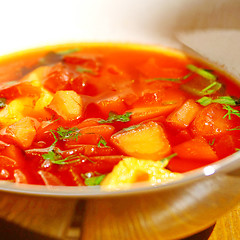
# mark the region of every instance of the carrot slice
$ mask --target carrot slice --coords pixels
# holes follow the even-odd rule
[[[138,126],[134,129],[129,130],[125,131],[121,131],[115,134],[111,138],[111,142],[125,153],[128,155],[138,158],[150,159],[154,160],[158,160],[166,156],[170,153],[171,149],[170,145],[167,139],[163,129],[160,125],[155,122],[148,122]]]
[[[218,160],[218,158],[216,154],[205,139],[201,137],[198,137],[182,143],[173,147],[173,151],[179,155],[177,156],[183,159],[190,159],[194,161],[211,162]]]
[[[166,122],[171,126],[178,129],[183,129],[189,126],[189,124],[193,121],[197,114],[201,109],[200,105],[196,103],[193,99],[189,99],[179,108],[174,111],[167,117]]]

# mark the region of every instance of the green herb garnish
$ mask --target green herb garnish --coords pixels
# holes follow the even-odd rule
[[[70,128],[65,128],[61,126],[61,127],[58,128],[56,132],[57,132],[59,136],[59,140],[63,140],[68,139],[76,140],[77,141],[80,134],[81,136],[81,134],[80,130],[76,127]]]
[[[57,153],[57,151],[55,150],[51,150],[47,153],[42,155],[43,159],[48,160],[52,163],[55,164],[62,165],[71,164],[77,162],[81,161],[79,160],[81,159],[76,159],[79,157],[76,155],[72,155],[65,158],[62,158],[61,154]]]
[[[236,127],[231,129],[227,129],[227,131],[235,131],[240,130],[240,126],[238,126]]]
[[[138,125],[133,125],[129,127],[121,129],[124,131],[127,131],[135,129],[139,127],[140,126],[142,125],[140,124],[136,124]]]
[[[207,88],[202,89],[202,91],[204,94],[205,95],[209,95],[213,94],[219,90],[222,86],[222,84],[218,82],[216,82],[216,81],[212,83],[206,87]]]
[[[69,49],[56,52],[57,54],[61,55],[65,55],[73,53],[78,52],[82,49],[79,48],[72,48],[74,49]]]
[[[188,73],[188,74],[180,78],[163,78],[159,77],[159,78],[148,79],[144,80],[147,82],[158,81],[166,81],[177,82],[181,82],[181,80],[184,80],[188,78],[192,75],[192,73]]]
[[[238,110],[234,109],[229,105],[223,105],[223,109],[227,110],[228,112],[222,117],[224,118],[228,117],[229,120],[231,120],[231,115],[235,115],[239,117],[240,117],[240,112]]]
[[[0,98],[0,108],[4,108],[6,105],[6,98]]]
[[[206,79],[213,81],[216,81],[217,77],[210,72],[209,70],[205,70],[201,68],[196,67],[195,65],[189,64],[188,66],[187,64],[187,69],[199,75],[200,76],[201,76]]]
[[[94,74],[94,71],[91,69],[89,69],[81,67],[77,67],[76,70],[78,72],[83,73],[87,73]]]
[[[103,137],[101,137],[97,145],[99,147],[103,147],[101,146],[106,147],[107,147],[107,143]]]
[[[195,102],[197,102],[203,106],[206,106],[212,103],[212,98],[208,97],[203,97],[199,99]]]
[[[126,112],[126,113],[122,115],[118,115],[117,113],[113,112],[109,112],[109,115],[107,120],[103,120],[103,119],[99,121],[100,124],[107,123],[111,123],[119,121],[120,122],[129,122],[130,120],[130,116],[133,114],[130,112]]]
[[[213,146],[214,142],[215,144],[215,139],[213,139],[211,143],[209,140],[209,145],[212,146]]]
[[[204,106],[206,106],[212,103],[216,103],[228,105],[234,106],[238,105],[236,104],[236,100],[233,97],[229,96],[221,96],[215,99],[210,98],[212,97],[203,97],[200,99],[195,102],[197,102]]]
[[[170,155],[169,156],[164,158],[160,160],[166,167],[167,165],[171,159],[177,156],[177,153],[174,153]]]
[[[88,178],[85,178],[85,182],[84,180],[85,185],[89,186],[93,186],[100,185],[100,184],[105,177],[107,175],[101,175],[99,176],[92,177]]]

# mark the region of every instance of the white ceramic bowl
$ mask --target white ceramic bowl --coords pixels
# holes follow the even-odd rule
[[[185,49],[176,39],[176,33],[183,30],[202,29],[212,27],[228,29],[239,27],[240,23],[239,5],[238,1],[220,0],[209,1],[205,0],[147,0],[114,0],[72,0],[64,1],[58,0],[26,1],[28,0],[14,1],[3,1],[0,5],[1,12],[0,16],[1,34],[0,55],[24,49],[47,45],[71,42],[129,42],[154,45],[164,45],[180,49]],[[211,165],[186,174],[184,178],[173,182],[154,187],[141,184],[134,185],[131,189],[114,192],[106,192],[97,187],[54,187],[17,185],[4,182],[0,183],[0,191],[29,195],[78,198],[101,198],[95,208],[105,204],[112,206],[118,206],[118,211],[123,212],[131,211],[141,217],[139,234],[148,232],[148,240],[157,233],[160,239],[170,239],[183,237],[204,229],[214,223],[217,218],[237,203],[240,198],[240,154],[238,153]],[[114,226],[121,227],[121,231],[127,234],[120,239],[128,239],[128,225],[132,223],[127,214],[120,218],[114,217]],[[105,228],[115,213],[109,212],[101,222],[101,228]],[[101,236],[104,240],[104,230]],[[93,223],[99,222],[93,219]],[[128,223],[123,224],[120,220]],[[206,56],[212,60],[211,56]],[[98,239],[96,235],[94,239]]]

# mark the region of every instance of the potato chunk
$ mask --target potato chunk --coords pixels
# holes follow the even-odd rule
[[[128,155],[139,158],[150,159],[155,160],[159,160],[166,156],[170,153],[171,148],[169,143],[166,137],[163,129],[160,125],[155,122],[151,121],[140,125],[133,129],[126,131],[121,131],[115,134],[111,138],[111,142],[125,153]]]
[[[17,122],[5,128],[1,129],[0,134],[0,135],[6,142],[13,143],[17,144],[24,149],[30,147],[36,135],[36,131],[40,124],[39,123],[36,119],[28,117],[23,118]]]
[[[132,183],[147,181],[152,184],[158,184],[170,181],[175,179],[181,177],[182,174],[174,173],[164,168],[165,164],[161,161],[157,161],[138,159],[131,157],[126,157],[115,166],[112,172],[105,177],[101,184],[104,189],[111,190],[121,189],[130,187]]]
[[[0,110],[0,126],[3,127],[8,126],[18,121],[25,116],[31,113],[33,110],[34,103],[35,99],[30,97],[24,97],[22,98],[18,98],[10,102],[7,106]]]
[[[52,101],[51,102],[47,107],[55,112],[65,120],[68,121],[74,120],[82,116],[82,101],[81,96],[76,93],[75,91],[57,91],[53,97]]]

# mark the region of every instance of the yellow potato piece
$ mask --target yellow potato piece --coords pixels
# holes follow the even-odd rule
[[[158,184],[166,182],[171,181],[182,176],[181,174],[172,172],[164,168],[167,162],[138,159],[131,157],[126,157],[115,166],[112,172],[105,177],[101,184],[104,189],[109,190],[125,189],[130,187],[134,183],[138,182],[147,181],[151,184]]]
[[[52,101],[51,102],[47,107],[55,112],[65,120],[68,121],[74,120],[82,116],[82,99],[80,95],[78,95],[75,91],[69,90],[70,91],[65,90],[67,91],[57,91],[53,97]]]
[[[28,115],[32,112],[35,101],[35,99],[30,97],[24,97],[22,98],[18,98],[12,101],[5,107],[1,110],[0,111],[0,126],[3,127],[8,126],[18,121],[23,118],[23,117]]]
[[[111,138],[112,143],[119,148],[125,153],[130,156],[138,158],[147,159],[158,160],[168,155],[171,151],[171,147],[169,143],[162,127],[157,123],[153,121],[141,124],[137,128],[126,131],[121,131],[113,135]]]
[[[39,99],[36,102],[35,107],[34,105],[34,110],[35,114],[42,116],[50,116],[51,114],[46,111],[45,108],[46,107],[50,104],[53,98],[53,94],[48,91],[44,89],[42,89],[42,92]]]

